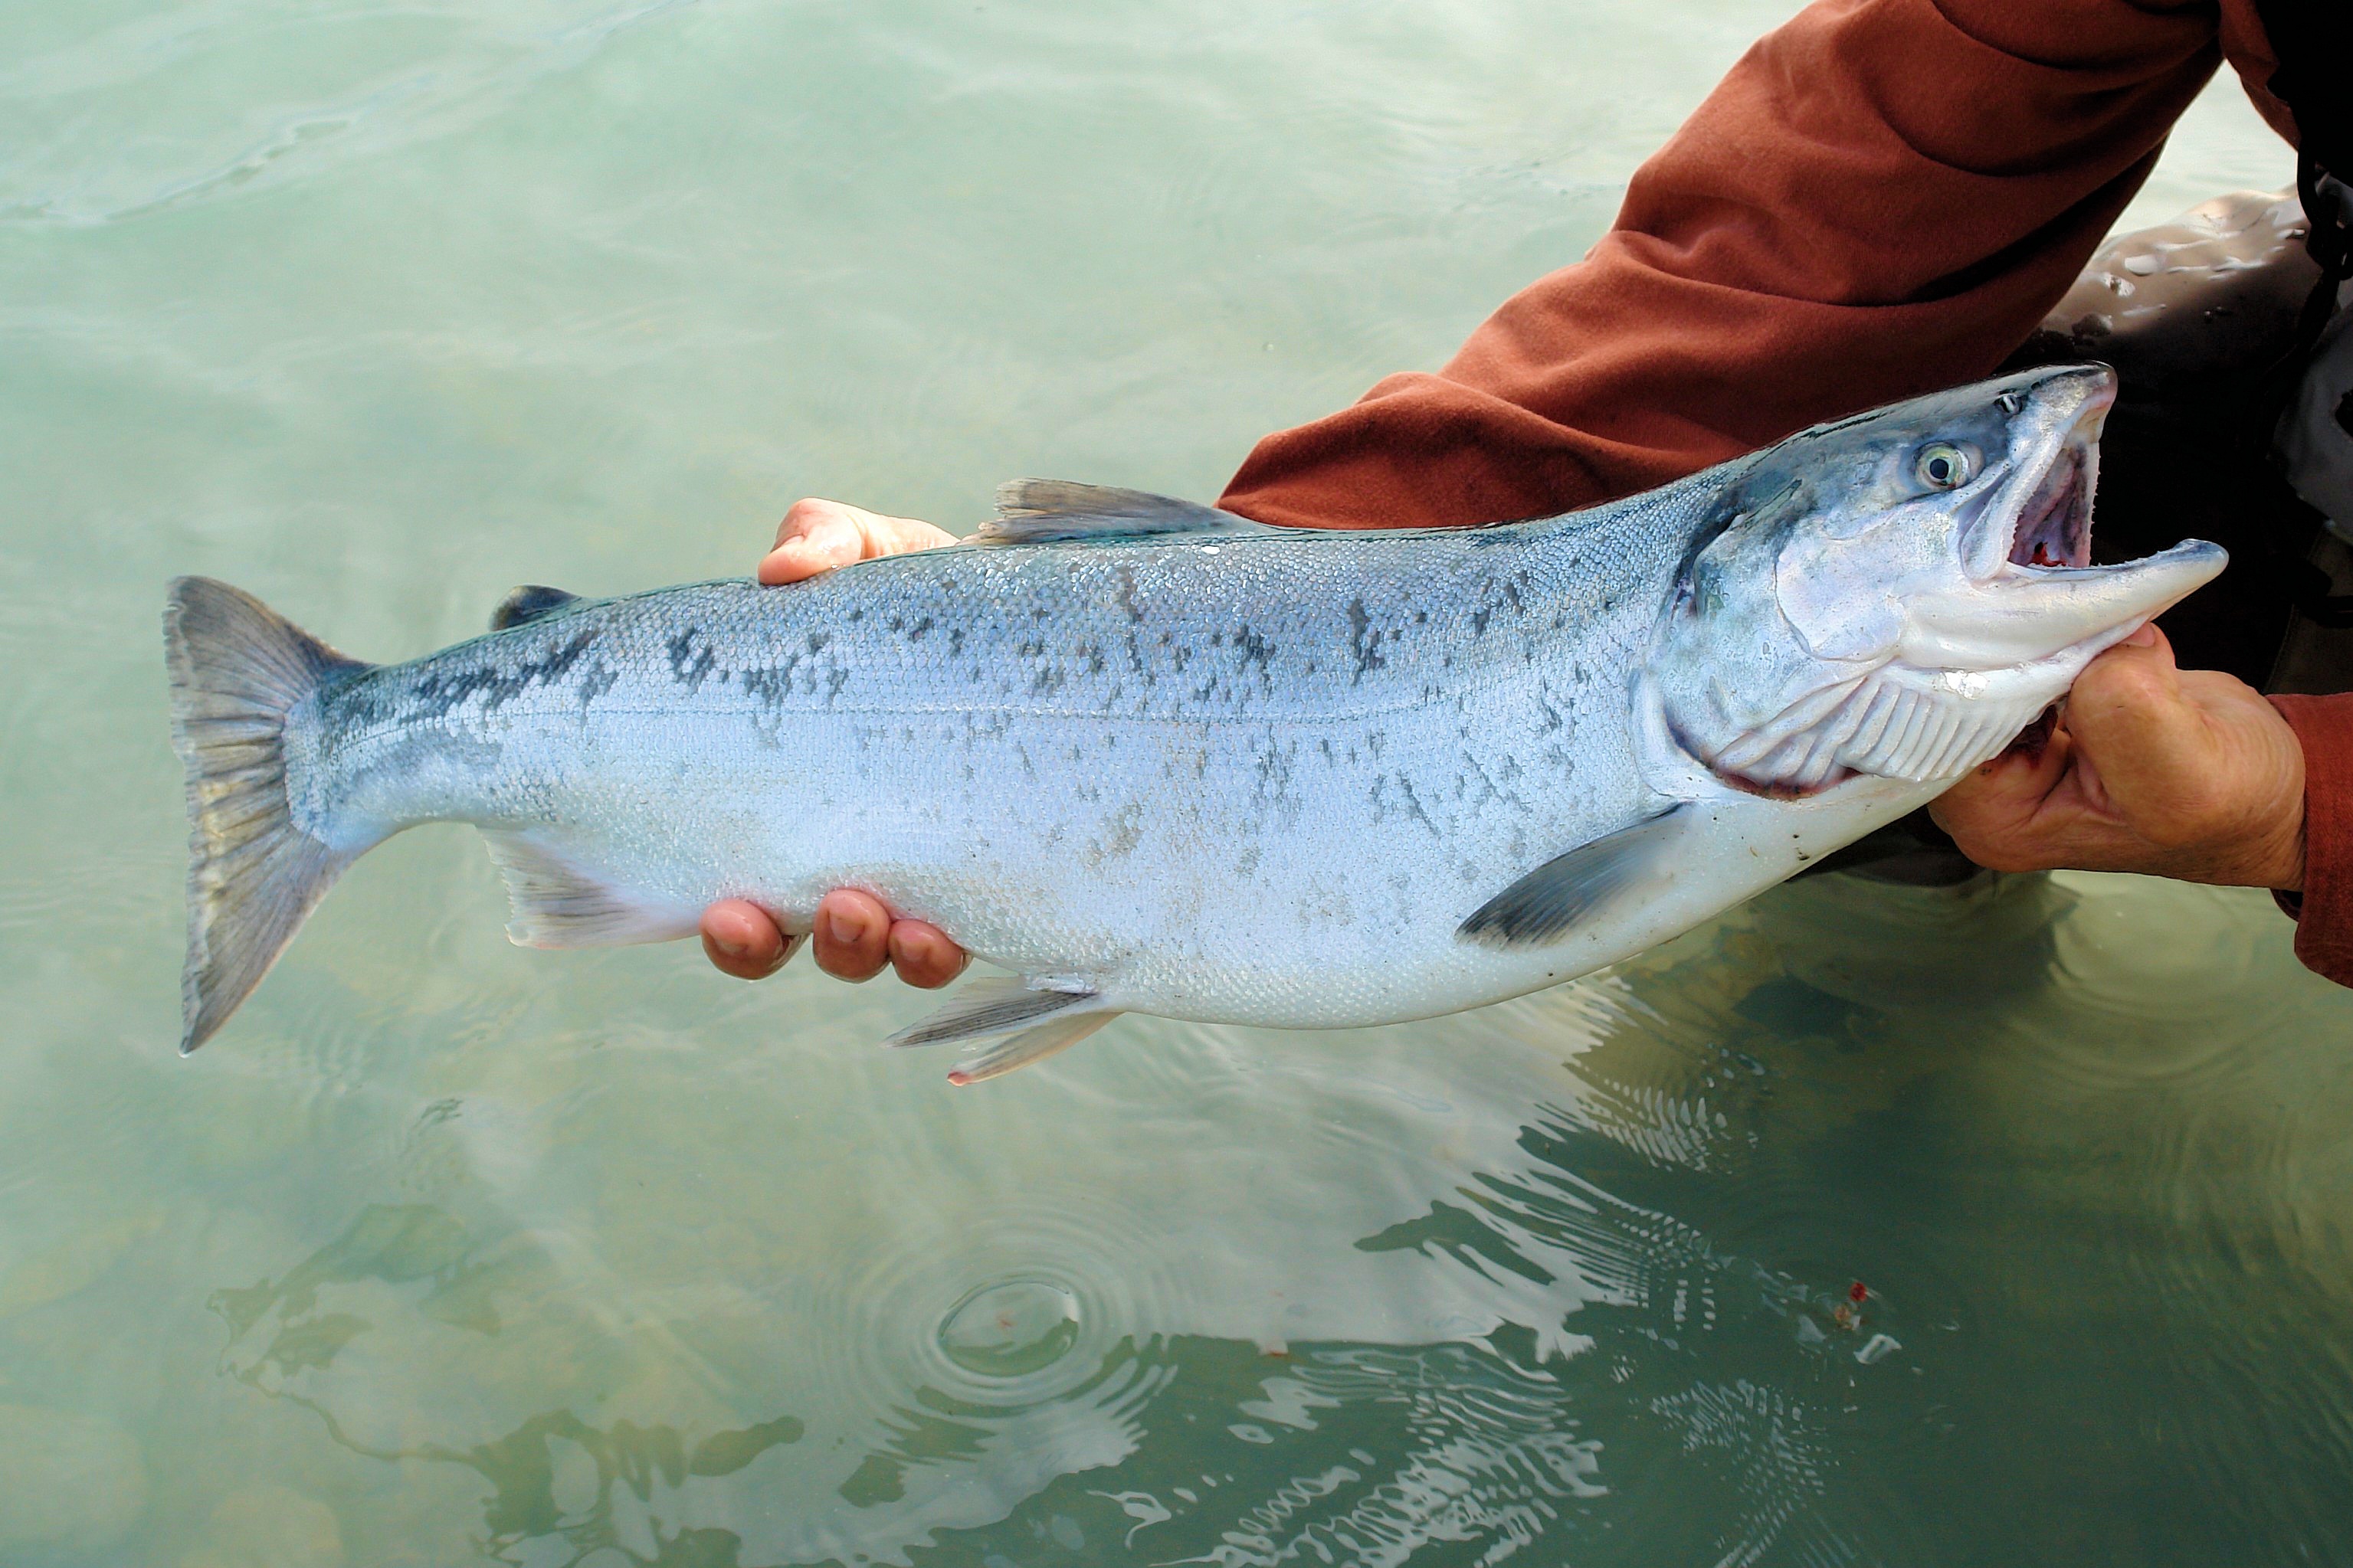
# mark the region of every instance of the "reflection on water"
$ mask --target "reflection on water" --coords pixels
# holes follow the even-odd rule
[[[1384,1173],[1356,1136],[1300,1139],[1278,1160],[1233,1137],[1216,1170],[1185,1170],[1182,1154],[1235,1132],[1219,1086],[1182,1108],[1158,1074],[1097,1073],[1081,1095],[1134,1137],[1084,1188],[1052,1175],[1056,1151],[994,1150],[1000,1170],[924,1197],[917,1224],[867,1226],[819,1279],[799,1266],[813,1216],[786,1204],[713,1226],[656,1282],[621,1263],[631,1221],[596,1237],[423,1203],[365,1205],[333,1239],[269,1277],[215,1292],[226,1373],[361,1462],[464,1478],[471,1540],[486,1559],[514,1563],[1165,1563],[1617,1562],[2023,1561],[2054,1539],[2115,1560],[2181,1560],[2249,1535],[2348,1548],[2341,1483],[2352,1462],[2345,1161],[2328,1116],[2353,1111],[2353,1074],[2331,1066],[2293,1109],[2274,1099],[2297,1055],[2261,1027],[2217,1032],[2220,1008],[2158,1020],[2096,956],[2102,925],[2178,944],[2141,961],[2224,974],[2265,960],[2270,914],[2253,900],[2206,894],[2197,931],[2156,937],[2153,884],[1991,879],[1960,892],[1919,893],[1832,879],[1796,885],[1607,979],[1480,1015],[1451,1071],[1369,1033],[1284,1083],[1245,1059],[1221,1068],[1286,1121],[1361,1133],[1377,1104],[1393,1188],[1337,1237],[1352,1179]],[[1467,1099],[1509,1134],[1458,1145]],[[944,1176],[959,1152],[911,1150],[895,1159]],[[1153,1047],[1211,1070],[1172,1026]],[[419,1119],[440,1130],[467,1120],[444,1100]]]
[[[1794,885],[1609,976],[1471,1015],[1386,1030],[1294,1036],[1133,1020],[1052,1063],[963,1092],[924,1055],[872,1048],[930,1004],[887,985],[721,983],[685,949],[538,955],[501,943],[502,900],[470,834],[410,834],[355,867],[227,1035],[174,1059],[183,826],[155,658],[159,584],[191,570],[245,584],[363,657],[397,657],[469,635],[516,581],[603,592],[740,570],[794,495],[828,492],[968,527],[996,480],[1027,470],[1208,495],[1253,437],[1441,355],[1504,291],[1588,247],[1631,170],[1782,2],[1130,6],[1044,0],[846,8],[630,3],[141,5],[16,7],[0,91],[0,1563],[10,1568],[397,1568],[821,1564],[2185,1563],[2353,1560],[2353,999],[2302,974],[2263,898],[2086,877],[1914,894],[1828,878]],[[2175,137],[2144,212],[2287,177],[2277,143],[2225,94]]]

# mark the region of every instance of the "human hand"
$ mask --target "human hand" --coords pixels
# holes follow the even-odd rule
[[[1930,807],[1931,815],[1974,862],[1997,870],[2073,868],[2137,872],[2206,883],[2299,890],[2304,872],[2304,757],[2295,732],[2277,710],[2243,682],[2219,672],[2179,669],[2168,639],[2152,625],[2092,660],[2075,682],[2057,728],[2039,752],[2016,746],[1962,780]]]
[[[870,979],[889,963],[907,984],[927,989],[945,985],[965,969],[968,957],[943,931],[927,922],[896,918],[878,898],[858,889],[837,889],[819,902],[811,933],[816,963],[826,973],[856,983]],[[953,543],[954,536],[925,521],[875,513],[838,502],[812,498],[795,502],[779,526],[775,544],[757,567],[757,581],[768,586],[792,583],[859,561]],[[799,945],[800,934],[788,938],[770,913],[746,900],[714,902],[702,916],[701,932],[706,955],[724,973],[748,980],[761,979],[781,968]]]
[[[955,536],[931,523],[918,520],[880,514],[831,500],[807,497],[794,503],[779,525],[774,545],[758,564],[755,579],[764,585],[778,585],[803,580],[830,569],[883,556],[934,548],[955,542]]]

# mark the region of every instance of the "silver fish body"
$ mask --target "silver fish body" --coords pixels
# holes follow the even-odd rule
[[[1202,1020],[1315,1027],[1427,1016],[1521,992],[1572,971],[1564,957],[1456,941],[1463,917],[1534,865],[1642,814],[1627,677],[1657,615],[1694,493],[1586,524],[1350,536],[1271,530],[1082,549],[1059,542],[954,549],[880,560],[783,589],[721,582],[579,605],[409,664],[367,670],[322,692],[289,757],[298,825],[353,850],[417,821],[457,819],[521,838],[616,890],[649,938],[684,935],[713,899],[748,897],[803,929],[828,889],[864,887],[1017,974],[1079,983],[1133,1009]],[[523,910],[519,940],[560,944],[568,932]]]
[[[454,819],[480,826],[509,880],[517,942],[558,947],[684,936],[712,900],[746,897],[803,930],[828,889],[862,887],[1020,978],[969,993],[906,1039],[997,1040],[977,1077],[1055,1050],[1119,1012],[1305,1028],[1429,1017],[1529,991],[1620,959],[1746,898],[1932,796],[2060,695],[2081,664],[2219,567],[2220,552],[2194,545],[2129,569],[2010,563],[2032,527],[2079,556],[2104,378],[2081,370],[2018,378],[1809,435],[1645,496],[1567,517],[1468,530],[1287,531],[1132,493],[1033,483],[978,542],[863,563],[783,589],[719,582],[593,602],[547,595],[521,623],[404,665],[348,662],[221,585],[182,580],[171,625],[198,866],[191,879],[190,1049],[227,1016],[341,866],[407,826]],[[1974,479],[1889,501],[1887,474],[1947,426]],[[222,698],[216,650],[271,621],[302,643]],[[2068,462],[2081,470],[2058,521],[2029,515]],[[1998,575],[2012,593],[1977,632],[1972,595]],[[1900,523],[1905,550],[1862,537]]]

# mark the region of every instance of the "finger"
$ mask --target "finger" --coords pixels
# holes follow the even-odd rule
[[[871,978],[887,963],[891,917],[886,908],[873,895],[854,889],[836,889],[820,901],[814,924],[813,942],[816,962],[824,972],[842,979],[860,983]]]
[[[863,559],[869,552],[867,535],[860,519],[872,516],[840,503],[812,497],[796,502],[780,523],[775,545],[760,563],[755,575],[761,584],[772,585],[793,582]]]
[[[2049,863],[2046,843],[2054,817],[2069,815],[2063,805],[2065,787],[2074,758],[2071,736],[2056,730],[2037,752],[2018,748],[2001,753],[1961,779],[1928,807],[1932,819],[1953,837],[1965,854],[1980,865],[2001,870],[2039,869]]]
[[[968,963],[967,955],[938,928],[922,921],[902,920],[892,922],[889,936],[890,959],[902,982],[920,988],[939,988],[955,978]]]
[[[702,917],[701,931],[704,951],[712,963],[723,973],[744,980],[759,980],[776,972],[789,957],[792,945],[772,917],[757,906],[742,900],[724,900],[711,906]]]
[[[934,548],[956,542],[953,535],[927,521],[882,514],[818,498],[806,498],[795,503],[778,528],[776,544],[759,565],[757,579],[769,585],[797,581],[864,559]]]

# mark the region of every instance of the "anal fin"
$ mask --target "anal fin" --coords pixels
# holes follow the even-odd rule
[[[1556,941],[1605,904],[1650,886],[1662,884],[1674,874],[1675,847],[1692,806],[1681,802],[1638,823],[1566,852],[1514,882],[1461,922],[1456,936],[1493,947],[1529,947]]]
[[[547,949],[632,944],[672,940],[694,932],[699,914],[697,910],[650,901],[572,863],[560,853],[521,832],[484,830],[485,844],[504,881],[511,903],[510,940],[521,946]]]
[[[1013,977],[992,977],[967,983],[939,1010],[890,1037],[884,1044],[894,1047],[945,1043],[991,1042],[987,1049],[965,1062],[950,1074],[950,1082],[960,1086],[997,1077],[1076,1044],[1119,1015],[1091,990],[1037,987]]]

